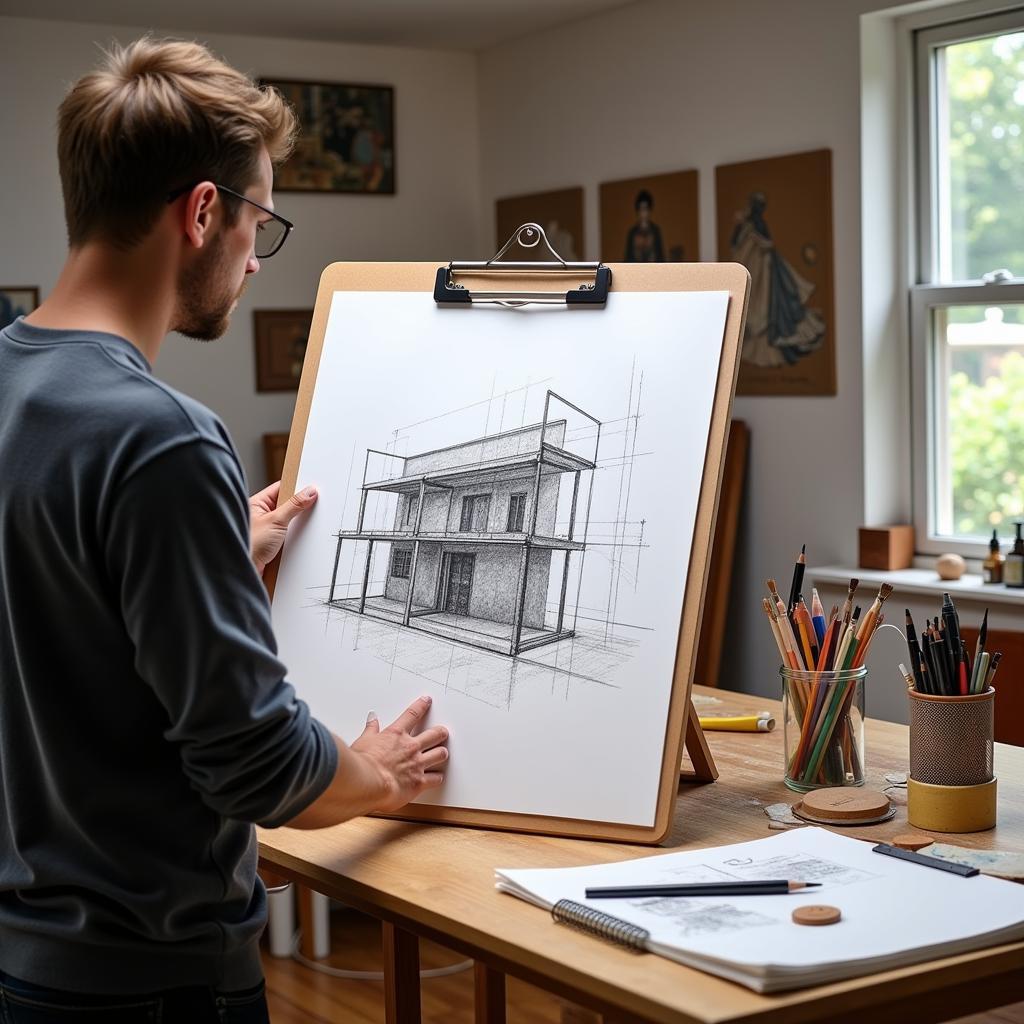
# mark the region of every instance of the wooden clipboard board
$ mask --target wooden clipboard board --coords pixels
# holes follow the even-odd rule
[[[649,844],[660,843],[670,831],[679,781],[711,782],[718,774],[690,698],[717,505],[719,495],[749,292],[749,274],[741,264],[610,264],[613,292],[729,292],[729,301],[685,589],[654,825],[649,826],[421,804],[410,805],[407,813],[392,817],[535,833]],[[428,303],[443,263],[336,263],[327,267],[321,276],[284,467],[280,500],[286,500],[294,493],[333,297],[336,292],[423,292]],[[553,285],[543,272],[524,271],[520,278],[530,288],[562,292],[567,288],[565,275]],[[264,580],[272,597],[280,559],[267,568]],[[693,772],[679,771],[684,746],[693,765]],[[469,289],[483,282],[468,274],[459,279]],[[579,314],[601,316],[600,310]],[[580,272],[578,281],[585,281],[588,274]]]

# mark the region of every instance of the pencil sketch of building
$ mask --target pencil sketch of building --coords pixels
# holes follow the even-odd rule
[[[541,422],[406,456],[368,448],[366,452],[356,528],[339,530],[327,604],[509,656],[575,636],[576,603],[566,606],[571,572],[578,581],[582,571],[601,422],[553,392],[547,390]],[[595,442],[589,458],[568,449],[566,418],[549,418],[552,402],[566,407],[586,425],[587,439]],[[343,547],[357,544],[360,574],[348,588],[337,579]],[[381,527],[372,526],[366,503],[390,497]],[[373,566],[384,552],[387,557],[384,579],[374,582]]]

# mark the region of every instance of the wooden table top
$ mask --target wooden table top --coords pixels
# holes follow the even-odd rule
[[[719,696],[725,710],[775,709],[779,725],[772,733],[708,733],[721,778],[713,784],[681,786],[672,833],[660,848],[363,818],[320,831],[259,830],[261,862],[337,899],[487,962],[491,966],[572,998],[585,994],[621,1010],[624,1017],[674,1023],[849,1021],[870,1010],[874,1024],[890,1018],[877,1010],[900,1003],[918,1008],[922,1014],[902,1019],[944,1019],[965,1011],[949,1000],[946,1014],[926,1012],[928,1000],[941,999],[942,987],[988,988],[990,993],[1006,992],[1004,1003],[1020,997],[1010,977],[1024,978],[1024,942],[789,993],[763,995],[651,954],[638,955],[553,922],[543,910],[494,889],[494,868],[576,866],[772,836],[764,806],[798,798],[782,784],[782,727],[778,701],[696,687],[693,693]],[[999,825],[989,832],[935,838],[966,846],[1024,851],[1024,749],[997,744],[994,764],[999,782]],[[867,787],[886,789],[885,774],[907,771],[909,734],[906,726],[868,720],[866,741]],[[841,830],[848,835],[879,842],[908,829],[903,805],[886,824]],[[990,997],[975,1007],[982,1010],[1001,1001]]]

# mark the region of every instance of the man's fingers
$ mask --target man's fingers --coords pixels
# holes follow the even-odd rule
[[[426,751],[422,756],[422,763],[424,771],[429,771],[446,762],[449,758],[449,752],[447,748],[442,746],[438,746]]]
[[[426,772],[423,777],[423,789],[436,788],[443,784],[445,778],[443,774],[439,772]]]
[[[425,730],[416,736],[421,749],[425,751],[438,746],[447,742],[449,737],[449,733],[447,728],[442,726],[437,726]]]
[[[417,699],[396,719],[391,728],[406,732],[411,732],[423,720],[430,708],[433,699],[428,696],[424,696]]]
[[[310,486],[296,493],[282,505],[277,508],[275,514],[275,520],[279,525],[286,526],[297,516],[311,507],[317,501],[318,493],[315,487]]]
[[[371,735],[380,733],[380,726],[378,717],[375,711],[369,711],[362,735]]]

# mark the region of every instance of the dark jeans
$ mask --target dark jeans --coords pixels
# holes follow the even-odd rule
[[[22,981],[0,972],[0,1024],[136,1024],[270,1024],[263,983],[252,989],[236,992],[219,992],[199,987],[171,989],[137,996],[81,994],[49,989]]]

